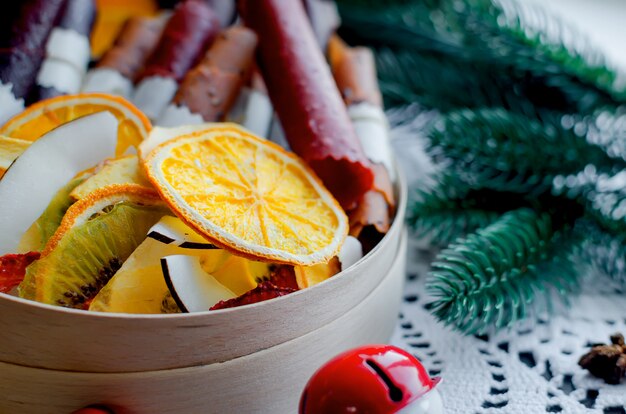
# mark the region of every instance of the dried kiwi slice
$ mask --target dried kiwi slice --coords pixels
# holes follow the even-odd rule
[[[160,218],[169,212],[155,192],[137,185],[128,184],[109,186],[94,192],[86,198],[77,202],[69,208],[60,226],[48,243],[42,254],[42,258],[27,268],[26,277],[18,289],[20,296],[45,303],[67,307],[82,308],[104,286],[136,248],[145,238],[148,231]]]
[[[20,242],[18,250],[23,252],[32,251],[41,251],[45,246],[48,241],[54,234],[58,228],[68,208],[76,201],[70,197],[70,193],[80,184],[85,180],[88,174],[85,174],[73,179],[56,193],[48,206],[40,216],[26,233]]]

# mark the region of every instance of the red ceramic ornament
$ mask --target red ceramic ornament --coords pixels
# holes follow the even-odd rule
[[[411,354],[397,347],[386,345],[374,345],[354,349],[339,355],[324,365],[311,377],[302,394],[299,411],[300,414],[331,414],[348,413],[389,414],[393,413],[412,414],[443,414],[443,406],[441,398],[435,387],[441,379],[437,378],[431,379],[422,364]]]

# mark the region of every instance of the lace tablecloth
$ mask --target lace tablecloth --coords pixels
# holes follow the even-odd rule
[[[578,366],[577,361],[589,348],[590,344],[601,342],[607,343],[611,334],[618,332],[626,333],[626,293],[607,281],[599,284],[597,278],[586,282],[581,295],[572,298],[571,307],[552,317],[539,316],[511,330],[487,337],[467,337],[440,324],[423,306],[429,301],[424,288],[429,263],[434,259],[434,253],[414,238],[409,244],[406,283],[400,318],[391,343],[410,351],[423,362],[431,374],[444,377],[440,386],[447,413],[454,413],[575,413],[626,414],[626,381],[619,385],[607,385],[602,380],[592,377]],[[415,113],[409,108],[411,123],[392,130],[393,144],[411,184],[423,179],[431,166],[423,153],[418,135],[430,115]],[[392,123],[407,118],[407,112],[389,114]]]

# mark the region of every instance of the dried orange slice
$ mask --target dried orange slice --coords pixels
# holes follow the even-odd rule
[[[338,203],[311,170],[295,155],[287,152],[279,146],[256,136],[234,124],[216,124],[206,129],[176,138],[157,147],[146,157],[144,164],[147,175],[171,208],[183,221],[217,245],[249,258],[280,263],[310,265],[328,261],[338,252],[347,234],[348,228],[347,217]]]
[[[94,93],[61,96],[41,101],[28,107],[21,113],[12,118],[0,128],[0,135],[5,135],[18,139],[33,141],[60,125],[80,117],[102,111],[109,111],[119,120],[118,133],[118,141],[116,149],[117,155],[122,155],[130,146],[137,147],[141,141],[147,137],[151,127],[150,122],[146,116],[130,102],[120,97],[106,94]]]

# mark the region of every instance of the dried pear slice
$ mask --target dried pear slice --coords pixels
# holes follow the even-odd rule
[[[137,185],[128,184],[109,186],[95,191],[86,198],[75,203],[68,210],[61,224],[44,249],[41,259],[27,268],[26,277],[17,289],[20,296],[44,303],[68,307],[81,308],[96,295],[144,239],[148,231],[158,220],[169,212],[155,192]]]

